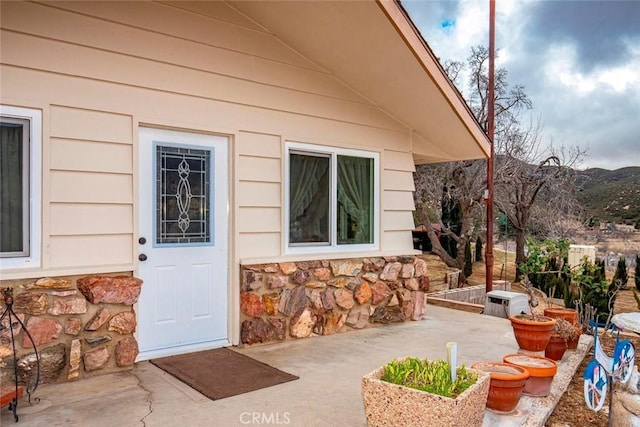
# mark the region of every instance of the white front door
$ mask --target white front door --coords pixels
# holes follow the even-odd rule
[[[227,266],[228,214],[228,170],[227,161],[228,140],[223,137],[146,128],[141,128],[139,138],[139,197],[138,276],[144,281],[137,309],[138,322],[137,335],[141,360],[219,347],[228,344],[227,330],[228,282]]]

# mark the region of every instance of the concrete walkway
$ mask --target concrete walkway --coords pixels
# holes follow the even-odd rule
[[[268,388],[216,401],[211,400],[147,362],[138,363],[130,372],[91,377],[71,383],[40,386],[33,395],[41,400],[32,406],[23,398],[19,403],[19,426],[225,426],[268,425],[365,427],[366,422],[360,389],[360,377],[394,358],[409,355],[424,358],[446,358],[445,342],[452,341],[458,342],[458,363],[469,366],[477,361],[501,360],[503,355],[518,351],[509,320],[437,307],[429,305],[426,320],[355,331],[334,335],[241,349],[236,350],[301,378],[294,381]],[[542,426],[567,386],[591,343],[589,337],[584,336],[577,350],[567,352],[554,381],[551,395],[544,398],[522,397],[515,415],[501,416],[486,411],[484,426]],[[14,425],[12,414],[5,407],[2,411],[0,424],[4,426]]]

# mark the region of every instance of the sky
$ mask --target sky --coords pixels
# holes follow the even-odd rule
[[[586,151],[586,156],[578,168],[598,167],[611,170],[629,166],[640,166],[640,0],[585,0],[496,0],[496,66],[507,69],[509,86],[522,85],[534,106],[526,113],[525,120],[541,120],[543,127],[542,144],[567,147],[578,146]],[[435,54],[441,61],[450,60],[465,62],[473,46],[483,45],[488,47],[489,21],[489,0],[444,1],[428,0],[401,0],[403,5]],[[464,82],[459,88],[464,96],[467,88]]]

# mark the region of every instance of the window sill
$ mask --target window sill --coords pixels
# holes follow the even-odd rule
[[[326,260],[373,257],[408,256],[420,255],[423,253],[418,250],[394,251],[363,251],[341,252],[321,252],[292,254],[288,254],[276,257],[243,258],[239,260],[240,265],[279,263],[286,262],[311,261],[316,260]]]
[[[45,270],[41,268],[17,269],[0,269],[0,281],[24,279],[38,279],[44,277],[50,277],[73,276],[113,273],[135,272],[135,266],[130,264],[124,264],[122,265],[98,266],[84,266],[80,268],[61,268]]]

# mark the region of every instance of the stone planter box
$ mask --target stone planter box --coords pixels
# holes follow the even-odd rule
[[[468,370],[478,374],[478,379],[476,383],[454,399],[390,383],[380,380],[383,373],[383,366],[362,378],[361,385],[368,427],[385,426],[421,426],[430,425],[442,427],[449,426],[482,426],[490,382],[490,374],[473,369]]]

